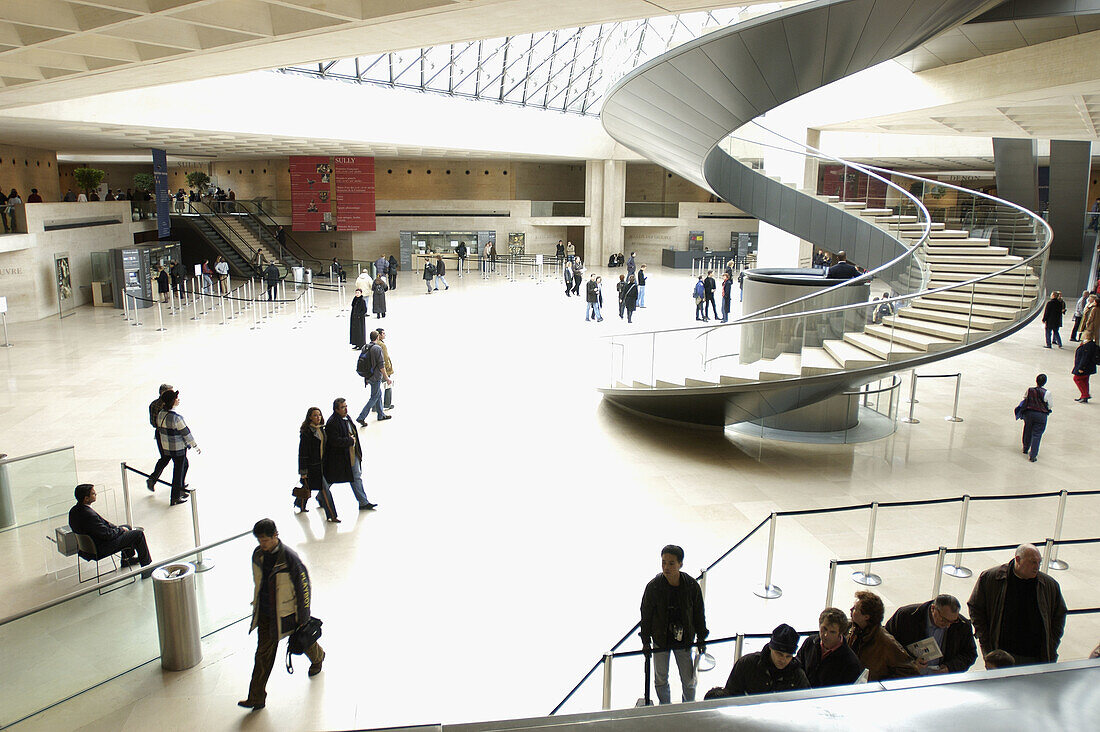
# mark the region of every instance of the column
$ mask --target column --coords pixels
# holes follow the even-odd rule
[[[998,197],[1033,211],[1038,209],[1037,139],[1020,139],[994,138],[993,143],[996,180]]]
[[[606,261],[610,254],[623,251],[624,237],[622,224],[625,202],[625,183],[626,169],[624,161],[605,160],[586,162],[586,194],[585,213],[590,219],[590,224],[586,229],[586,237],[584,251],[584,261],[589,264],[599,264]]]
[[[1053,230],[1054,237],[1051,255],[1051,259],[1081,260],[1084,254],[1092,255],[1093,236],[1085,243],[1085,231],[1086,223],[1084,213],[1088,207],[1088,188],[1090,176],[1091,143],[1086,141],[1051,140],[1050,145],[1049,210],[1048,222]]]

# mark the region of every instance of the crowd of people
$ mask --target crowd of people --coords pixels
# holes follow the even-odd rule
[[[982,571],[966,604],[971,618],[964,617],[959,599],[947,593],[928,600],[898,607],[887,620],[883,598],[870,591],[857,591],[849,614],[832,606],[819,612],[817,632],[800,634],[788,623],[776,626],[763,650],[737,658],[725,684],[707,691],[707,699],[800,689],[828,687],[900,678],[965,672],[976,663],[979,645],[986,669],[1056,662],[1068,612],[1058,582],[1041,570],[1041,555],[1033,545],[1022,544],[1009,562]],[[685,554],[680,546],[668,545],[661,549],[661,572],[645,586],[640,607],[640,637],[648,663],[652,662],[654,686],[659,703],[670,704],[669,660],[675,656],[684,701],[695,701],[697,676],[692,650],[704,655],[709,634],[702,591],[697,580],[681,571]],[[1099,645],[1091,657],[1100,654]]]

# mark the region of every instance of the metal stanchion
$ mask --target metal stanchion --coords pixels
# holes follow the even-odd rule
[[[159,327],[156,329],[158,332],[167,330],[164,326],[163,319],[161,304],[161,300],[157,299],[157,308]]]
[[[734,664],[743,656],[744,634],[742,633],[738,633],[735,640],[734,655]]]
[[[1053,539],[1047,538],[1044,544],[1044,547],[1042,555],[1042,561],[1041,570],[1046,573],[1050,568],[1050,561],[1053,550]]]
[[[253,324],[250,328],[250,330],[255,330],[260,328],[260,323],[259,318],[258,309],[254,308],[252,310],[253,320]]]
[[[124,292],[124,298],[128,296],[132,298],[132,308],[133,316],[131,326],[141,326],[139,309],[137,305],[137,297]]]
[[[961,372],[955,375],[956,381],[953,410],[951,415],[944,418],[945,421],[954,422],[962,422],[963,418],[957,417],[961,383]]]
[[[603,682],[602,705],[602,710],[609,710],[611,707],[611,690],[613,654],[610,652],[604,653],[603,666]]]
[[[878,586],[882,582],[881,577],[870,572],[871,564],[870,559],[873,555],[874,538],[878,507],[878,502],[873,502],[871,508],[866,549],[866,556],[868,560],[864,566],[864,569],[853,572],[851,576],[856,583],[866,586]]]
[[[910,402],[909,414],[907,418],[902,418],[901,421],[910,424],[919,424],[919,420],[915,418],[916,392],[916,384],[917,378],[915,370],[911,371],[910,396],[909,402]]]
[[[226,317],[225,294],[220,292],[220,306],[222,317],[222,325],[226,325]]]
[[[202,546],[198,513],[198,490],[193,490],[190,494],[190,500],[193,523],[193,532],[196,547]],[[213,568],[214,564],[213,559],[205,558],[200,550],[196,556],[196,560],[194,564],[196,571],[201,573]]]
[[[8,339],[8,335],[6,321],[6,313],[0,313],[0,324],[2,324],[3,333],[4,341],[0,346],[5,348],[10,347],[13,345]]]
[[[1060,540],[1062,531],[1065,509],[1068,493],[1064,488],[1059,495],[1059,502],[1053,537],[1055,541]],[[1051,570],[1065,570],[1069,567],[1068,563],[1062,560],[1058,559],[1058,547],[1054,545],[1049,566]]]
[[[123,301],[124,307],[123,320],[130,321],[129,311],[129,307],[127,299],[127,293],[123,292]]]
[[[943,546],[940,546],[938,552],[936,569],[934,575],[932,597],[936,597],[940,594],[941,582],[943,574],[945,557],[947,549]]]
[[[197,290],[198,286],[198,282],[197,278],[193,280],[193,285],[195,289],[193,289],[192,294],[193,316],[190,320],[199,320],[198,304],[199,294]]]
[[[833,607],[833,601],[835,581],[837,570],[837,560],[834,559],[830,560],[829,575],[827,587],[827,591],[825,603],[825,607]]]
[[[970,501],[970,495],[963,496],[956,546],[961,551],[957,551],[953,563],[947,564],[942,568],[944,573],[957,578],[968,578],[972,576],[972,571],[961,564],[962,558],[962,554],[961,549],[964,545],[966,527],[968,516],[968,509]]]
[[[766,599],[774,599],[782,596],[782,590],[777,586],[772,584],[772,574],[776,526],[777,514],[772,511],[770,518],[768,552],[766,566],[765,580],[762,586],[757,588],[754,592],[756,596]]]
[[[209,293],[204,288],[200,295],[200,300],[201,314],[204,318],[207,311],[206,303],[206,299]]]
[[[127,465],[124,460],[121,464],[121,474],[126,520],[126,524],[132,528],[134,524],[133,519],[132,504],[128,484]]]

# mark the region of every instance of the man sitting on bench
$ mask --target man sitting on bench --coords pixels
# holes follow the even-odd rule
[[[88,559],[104,558],[116,552],[121,552],[122,559],[121,566],[125,568],[138,564],[143,567],[152,563],[143,528],[132,529],[128,526],[116,526],[102,517],[91,506],[97,497],[93,484],[79,484],[75,490],[76,504],[70,510],[68,519],[70,528],[74,533],[88,535],[94,543],[98,557],[84,557]],[[143,573],[143,578],[147,577],[148,573]]]

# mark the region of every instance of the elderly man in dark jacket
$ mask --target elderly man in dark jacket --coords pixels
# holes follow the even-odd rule
[[[705,640],[709,632],[706,626],[704,602],[700,586],[694,578],[680,571],[683,561],[683,549],[675,545],[667,545],[661,549],[661,572],[646,585],[641,603],[641,638],[643,647],[648,653],[652,647],[655,669],[654,681],[659,703],[670,704],[671,698],[668,675],[670,653],[675,655],[682,685],[683,702],[694,701],[696,680],[690,648],[697,643],[701,655],[705,650]]]
[[[797,631],[786,623],[775,628],[769,641],[761,651],[744,655],[734,666],[722,692],[715,690],[708,692],[707,698],[749,695],[810,688],[809,682],[800,664],[794,657],[798,639]]]
[[[369,510],[375,508],[377,504],[370,503],[366,495],[361,476],[362,450],[357,431],[348,414],[346,399],[338,398],[333,401],[333,413],[325,424],[326,448],[323,457],[325,479],[330,485],[345,482],[350,483],[353,493],[359,504],[359,510]]]
[[[967,604],[983,654],[997,649],[1006,651],[1014,657],[1018,665],[1052,662],[1057,661],[1059,644],[1064,631],[1067,609],[1058,582],[1040,570],[1041,555],[1033,545],[1024,544],[1017,548],[1014,559],[1006,564],[982,571]]]
[[[848,631],[850,623],[845,613],[837,608],[826,608],[819,616],[819,634],[807,637],[798,651],[796,658],[802,667],[812,688],[818,688],[850,684],[855,682],[864,669],[858,658],[845,641],[845,636]]]
[[[921,675],[964,672],[974,664],[977,655],[972,626],[969,620],[960,614],[961,605],[958,599],[948,594],[940,594],[931,601],[899,607],[885,625],[886,630],[908,651],[911,644],[930,638],[934,638],[942,655],[937,657],[915,659]]]

